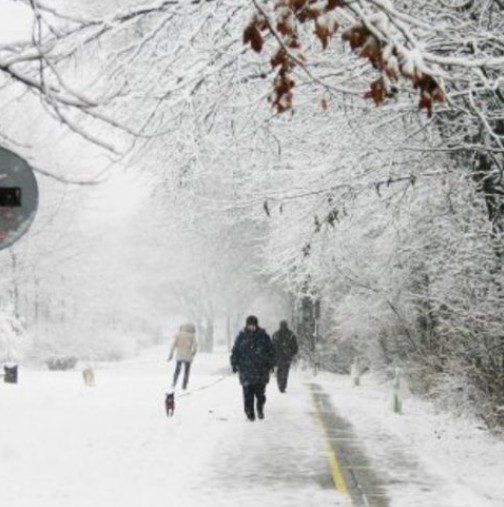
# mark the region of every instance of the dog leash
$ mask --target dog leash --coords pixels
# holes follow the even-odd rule
[[[186,392],[175,396],[175,400],[176,399],[191,395],[199,391],[205,390],[210,388],[221,382],[227,378],[229,378],[233,376],[230,374],[226,374],[228,375],[223,375],[214,381],[208,384],[199,387],[189,392]]]

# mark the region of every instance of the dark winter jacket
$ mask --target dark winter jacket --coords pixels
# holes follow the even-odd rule
[[[298,352],[298,346],[296,337],[292,331],[286,326],[281,326],[279,330],[274,333],[272,339],[277,363],[282,362],[291,362],[293,358]]]
[[[230,358],[233,371],[238,371],[241,385],[264,384],[268,383],[270,371],[275,366],[274,351],[270,336],[262,328],[258,328],[252,333],[246,329],[240,332],[234,344]]]

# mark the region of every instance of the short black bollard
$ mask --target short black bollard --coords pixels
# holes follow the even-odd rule
[[[17,383],[18,379],[18,367],[17,365],[9,367],[10,366],[4,366],[4,382],[7,383]]]

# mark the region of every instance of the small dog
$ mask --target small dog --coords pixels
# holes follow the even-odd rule
[[[167,416],[169,417],[173,416],[175,408],[175,403],[174,392],[170,392],[172,393],[167,393],[165,399],[165,407]]]
[[[84,382],[85,385],[91,387],[91,386],[95,386],[95,377],[93,369],[89,368],[85,368],[82,373]]]

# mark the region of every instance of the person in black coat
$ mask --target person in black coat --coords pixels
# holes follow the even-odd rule
[[[232,370],[239,373],[239,379],[243,389],[244,406],[245,414],[249,420],[255,421],[254,401],[256,401],[257,415],[259,419],[264,419],[264,407],[266,400],[265,392],[271,371],[275,365],[275,359],[273,345],[269,336],[264,329],[258,327],[258,320],[254,315],[246,318],[246,327],[239,334],[235,341],[230,358]]]
[[[274,348],[277,368],[277,381],[280,392],[285,393],[287,386],[290,366],[294,357],[298,352],[298,346],[297,339],[293,332],[288,327],[287,321],[283,320],[280,323],[280,329],[274,333],[272,340]]]

